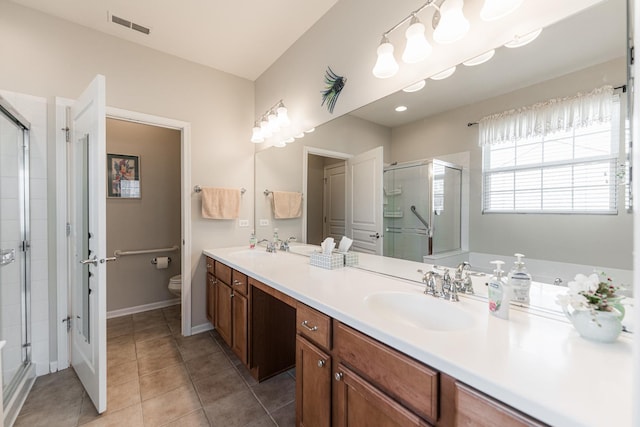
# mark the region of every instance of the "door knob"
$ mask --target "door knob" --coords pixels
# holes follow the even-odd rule
[[[370,237],[378,239],[381,237],[379,233],[376,232],[375,234],[370,234],[369,237]]]

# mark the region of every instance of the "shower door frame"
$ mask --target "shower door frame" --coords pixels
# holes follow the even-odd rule
[[[20,265],[21,333],[21,361],[22,365],[7,384],[3,384],[3,390],[2,397],[5,409],[8,407],[23,380],[28,374],[31,367],[31,324],[29,320],[31,316],[31,292],[30,229],[29,157],[30,139],[29,131],[32,125],[19,112],[15,110],[7,100],[0,96],[0,113],[20,128],[22,135],[22,147],[18,171],[18,189],[20,200],[19,207],[21,246],[18,251],[23,254],[19,258]],[[5,403],[4,396],[10,397]]]

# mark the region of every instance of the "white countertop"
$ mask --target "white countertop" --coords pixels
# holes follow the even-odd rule
[[[422,293],[422,287],[410,282],[354,268],[327,270],[310,265],[308,257],[280,252],[273,254],[252,254],[246,247],[207,249],[204,253],[362,332],[525,413],[553,426],[630,426],[632,414],[632,339],[623,335],[614,344],[599,344],[582,339],[569,323],[512,309],[509,321],[490,316],[485,302],[461,295],[459,303],[436,301],[443,304],[454,304],[474,318],[472,328],[445,332],[421,328],[383,318],[364,302],[371,293],[393,291],[414,292],[417,298],[429,298]],[[256,252],[264,252],[264,248],[255,248]]]

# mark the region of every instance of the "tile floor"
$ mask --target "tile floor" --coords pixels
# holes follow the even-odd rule
[[[107,399],[108,410],[99,416],[73,370],[69,369],[38,378],[15,423],[15,427],[118,426],[253,426],[295,426],[295,373],[287,372],[258,384],[214,330],[185,338],[180,333],[180,307],[172,307],[111,319],[107,323],[108,384]]]

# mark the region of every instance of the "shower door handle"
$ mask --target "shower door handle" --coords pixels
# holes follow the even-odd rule
[[[93,258],[89,259],[87,259],[79,261],[81,265],[82,264],[84,265],[87,264],[92,264],[95,266],[97,266],[98,262],[97,258],[94,256]]]

